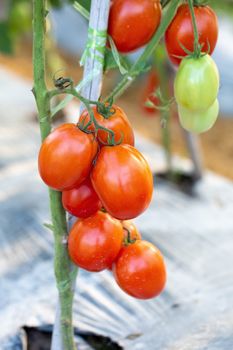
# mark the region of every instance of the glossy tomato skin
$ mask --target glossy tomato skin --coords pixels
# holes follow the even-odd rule
[[[149,299],[155,297],[161,293],[164,288],[166,281],[166,269],[163,257],[159,250],[152,244],[146,241],[136,241],[136,242],[122,249],[117,259],[113,265],[113,270],[114,276],[120,288],[133,297],[141,299]]]
[[[73,189],[66,191],[62,191],[62,199],[63,207],[72,215],[80,218],[84,218],[88,217],[92,215],[101,209],[102,205],[91,183],[90,178],[88,178],[77,187]]]
[[[128,220],[124,220],[123,219],[122,224],[124,231],[124,236],[126,240],[128,236],[128,232],[130,232],[130,239],[133,240],[141,240],[141,235],[136,226],[133,222],[134,221]]]
[[[111,110],[115,113],[107,118],[106,118],[98,112],[96,105],[92,108],[97,122],[102,126],[115,132],[115,138],[116,144],[122,140],[121,144],[122,143],[127,144],[134,146],[134,133],[131,125],[126,115],[122,109],[118,105],[113,105]],[[100,144],[107,144],[108,140],[108,132],[102,130],[98,130],[97,137]],[[90,118],[86,109],[80,116],[80,123],[85,122],[86,125],[89,122]],[[94,130],[94,125],[90,125],[88,129],[90,130]]]
[[[219,104],[217,99],[216,99],[212,106],[210,106],[207,110],[195,112],[190,111],[178,105],[178,109],[179,119],[181,124],[183,128],[191,132],[198,133],[202,133],[207,131],[213,126],[217,119],[219,111]]]
[[[116,258],[121,248],[123,240],[123,229],[120,221],[113,218],[107,213],[106,214],[100,211],[92,216],[84,219],[78,219],[72,228],[69,235],[68,244],[69,255],[74,263],[84,269],[93,272],[98,272],[111,267],[113,262]]]
[[[165,34],[165,42],[167,51],[170,59],[173,64],[178,65],[180,64],[181,58],[174,57],[174,55],[181,56],[185,57],[187,55],[181,47],[179,43],[183,44],[188,50],[193,51],[193,47],[194,37],[190,12],[188,4],[184,4],[179,7],[176,15],[171,23],[168,28]],[[194,9],[197,25],[199,36],[199,43],[204,44],[202,50],[204,52],[209,52],[211,55],[216,45],[218,36],[218,20],[216,15],[214,11],[208,6],[195,6]]]
[[[103,205],[103,206],[112,216],[121,220],[125,220],[134,218],[141,214],[149,205],[151,201],[153,192],[153,177],[148,163],[139,151],[133,147],[128,145],[119,145],[114,147],[108,146],[103,147],[100,151],[96,162],[91,173],[91,179],[93,186]]]
[[[152,37],[160,23],[161,17],[161,6],[159,0],[113,0],[110,9],[108,32],[112,38],[119,52],[126,53],[133,51],[145,45]]]
[[[188,57],[183,59],[181,64],[177,72],[174,84],[174,92],[177,103],[181,106],[192,111],[199,111],[204,110],[208,108],[213,104],[217,97],[219,89],[219,75],[217,67],[214,61],[208,54],[204,56],[199,58],[194,58]]]
[[[55,129],[44,141],[41,146],[39,153],[38,162],[39,172],[42,179],[50,188],[61,191],[71,189],[77,186],[82,182],[83,182],[90,172],[93,159],[97,151],[97,143],[94,139],[93,135],[87,134],[78,129],[75,124],[67,123]]]

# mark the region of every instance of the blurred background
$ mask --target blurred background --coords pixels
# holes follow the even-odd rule
[[[144,236],[158,245],[165,255],[170,276],[167,291],[157,302],[139,303],[124,295],[113,285],[109,272],[92,276],[81,271],[78,301],[75,305],[76,319],[75,324],[79,329],[100,334],[122,342],[127,349],[139,349],[159,349],[181,350],[179,336],[190,329],[199,334],[204,330],[198,327],[207,320],[211,326],[217,320],[215,313],[219,313],[219,330],[227,340],[227,346],[211,347],[207,349],[228,350],[233,348],[233,340],[229,330],[233,322],[233,314],[225,311],[229,309],[233,310],[232,273],[232,245],[233,161],[233,0],[213,0],[208,3],[216,10],[219,20],[219,38],[213,57],[220,71],[221,83],[219,98],[220,104],[220,116],[212,129],[198,137],[200,144],[200,154],[206,173],[202,181],[197,184],[194,195],[190,196],[167,183],[157,184],[155,199],[148,211],[137,219],[137,224]],[[2,325],[0,333],[0,344],[7,344],[0,349],[18,349],[15,344],[21,342],[22,334],[17,334],[17,329],[24,325],[32,327],[53,323],[56,294],[52,263],[53,239],[51,233],[46,231],[42,224],[50,220],[46,189],[38,177],[36,160],[40,142],[36,108],[32,92],[32,2],[28,0],[0,0],[0,215],[0,321]],[[150,61],[152,69],[139,77],[117,102],[127,114],[137,134],[137,145],[149,160],[154,172],[164,171],[172,164],[181,169],[190,171],[189,154],[183,131],[180,126],[175,108],[171,108],[169,122],[166,129],[161,128],[161,113],[145,106],[146,100],[159,85],[163,86],[168,96],[172,96],[172,87],[175,70],[169,62],[162,43]],[[88,23],[74,8],[71,1],[50,0],[46,43],[48,86],[53,87],[53,77],[70,76],[77,83],[83,78],[79,62],[85,47]],[[79,114],[79,104],[72,100],[55,118],[55,124],[67,121],[76,121]],[[107,94],[121,78],[118,70],[111,70],[104,76],[103,95]],[[141,54],[140,50],[129,56],[129,60],[133,61]],[[169,343],[159,335],[169,332]],[[153,334],[157,336],[158,348],[154,348],[154,343]],[[181,344],[189,343],[190,339],[186,337]],[[172,340],[178,347],[169,347]],[[103,321],[94,325],[95,319]],[[84,344],[82,349],[94,349],[88,347]],[[185,298],[184,308],[179,309]],[[182,315],[188,315],[182,322]],[[175,322],[180,315],[180,323]],[[142,337],[150,331],[150,336]],[[168,332],[170,326],[174,331]],[[17,336],[10,339],[13,333]]]

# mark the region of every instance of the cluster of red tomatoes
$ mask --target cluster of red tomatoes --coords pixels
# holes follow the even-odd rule
[[[194,33],[189,6],[184,4],[179,7],[176,15],[167,30],[165,36],[165,41],[167,50],[169,57],[174,64],[179,66],[176,76],[174,86],[175,98],[178,105],[178,112],[181,125],[186,129],[198,133],[204,132],[211,128],[217,119],[219,108],[217,97],[219,88],[219,75],[217,67],[210,55],[213,51],[217,42],[218,32],[218,23],[216,15],[212,9],[208,6],[195,6],[194,11],[199,37],[199,44],[202,45],[201,50],[203,53],[198,57],[186,54],[184,49],[194,52]]]
[[[64,208],[70,213],[78,218],[69,233],[68,248],[71,259],[80,267],[89,271],[96,272],[111,268],[118,284],[124,291],[132,296],[143,299],[151,298],[159,294],[164,287],[166,279],[165,265],[160,251],[151,243],[141,240],[141,236],[134,225],[130,220],[141,214],[149,206],[153,192],[153,177],[148,164],[142,155],[134,146],[134,136],[132,128],[125,113],[118,106],[112,105],[109,115],[102,115],[97,107],[92,107],[95,122],[94,124],[86,110],[81,115],[78,125],[72,124],[64,124],[57,128],[46,138],[41,147],[38,161],[41,178],[51,188],[62,192],[62,200]],[[109,129],[114,132],[116,145],[109,145]],[[85,124],[88,128],[84,132],[82,128]]]
[[[194,52],[194,32],[190,10],[188,4],[182,4],[178,9],[176,14],[172,22],[165,33],[165,43],[169,58],[174,65],[179,65],[175,81],[174,88],[180,122],[185,129],[198,133],[204,132],[211,128],[217,119],[219,108],[217,97],[219,88],[219,77],[218,70],[214,62],[210,56],[216,45],[218,34],[218,23],[216,15],[212,9],[208,6],[200,5],[194,5],[194,11],[198,33],[202,54],[198,57],[187,55],[187,51]],[[159,0],[113,0],[111,6],[109,24],[109,33],[112,37],[119,52],[124,53],[128,53],[141,47],[147,43],[152,37],[156,31],[160,23],[161,17],[161,6]],[[157,87],[158,83],[152,75],[149,84],[147,93],[150,101],[157,105],[159,104],[158,98],[151,93],[151,89]],[[150,111],[155,108],[147,108]]]

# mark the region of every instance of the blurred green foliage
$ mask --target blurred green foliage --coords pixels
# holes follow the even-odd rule
[[[209,5],[220,14],[220,13],[223,14],[230,16],[233,16],[233,0],[211,0],[210,2],[209,0]]]
[[[7,13],[6,14],[6,20],[0,21],[0,51],[10,54],[13,52],[14,46],[15,41],[23,34],[29,32],[31,29],[32,22],[31,17],[32,19],[32,13],[31,2],[27,0],[11,0],[6,9]]]
[[[17,41],[19,39],[25,34],[32,32],[32,0],[5,0],[6,2],[5,9],[6,13],[4,16],[6,19],[0,21],[0,51],[7,54],[11,54],[14,52],[14,48]],[[75,0],[48,0],[48,5],[57,8],[61,7],[65,4],[72,4]],[[79,2],[85,7],[89,9],[90,8],[91,0],[80,0]]]

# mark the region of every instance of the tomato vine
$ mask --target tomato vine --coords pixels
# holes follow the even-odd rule
[[[39,157],[40,174],[45,183],[52,188],[49,189],[50,204],[55,246],[55,273],[60,303],[60,323],[62,335],[62,349],[69,350],[74,350],[72,318],[72,307],[74,292],[73,288],[77,272],[70,258],[78,265],[90,271],[100,271],[106,268],[113,268],[117,283],[130,295],[144,299],[154,297],[162,291],[166,278],[165,264],[159,250],[148,242],[142,241],[137,229],[125,221],[141,214],[149,206],[153,192],[153,178],[150,168],[140,152],[133,147],[134,139],[131,126],[127,124],[130,141],[120,144],[124,136],[117,140],[117,131],[100,120],[98,113],[108,122],[114,115],[117,108],[113,106],[113,100],[121,95],[139,74],[148,70],[147,61],[156,48],[176,13],[180,0],[162,1],[162,5],[165,6],[163,18],[157,30],[142,54],[131,67],[123,67],[120,57],[112,42],[111,47],[115,55],[115,60],[123,76],[122,80],[106,98],[102,101],[87,98],[81,95],[74,86],[72,79],[60,77],[54,80],[55,89],[48,90],[45,81],[45,36],[46,0],[33,0],[33,39],[34,93],[38,109],[41,137],[43,142]],[[83,173],[73,176],[72,182],[64,183],[62,176],[58,177],[56,171],[61,169],[56,162],[59,157],[55,150],[49,163],[45,149],[55,141],[56,146],[57,139],[67,146],[67,140],[60,132],[78,134],[78,142],[84,140],[89,145],[88,154]],[[50,136],[52,120],[50,105],[51,99],[60,94],[70,95],[78,99],[85,108],[87,115],[76,124],[66,124],[56,129]],[[62,194],[58,191],[63,191],[63,205],[72,215],[74,212],[72,206],[74,192],[64,193],[71,190],[84,192],[84,201],[95,197],[94,209],[91,217],[85,217],[86,213],[82,211],[83,218],[77,221],[71,230],[71,234],[68,238],[66,214],[62,204]],[[89,28],[88,44],[82,62],[90,55],[90,49],[96,49],[99,55],[96,59],[100,65],[102,73],[104,62],[104,56],[107,33],[105,29],[98,32],[93,28]],[[192,0],[188,0],[191,13],[194,33],[194,56],[198,58],[202,57]],[[139,254],[140,258],[148,262],[144,272],[136,271],[139,284],[135,285],[135,275],[126,267],[137,260],[135,254]],[[76,143],[72,156],[68,161],[71,165],[68,169],[76,172],[79,166],[72,164],[73,160],[78,160]],[[98,235],[101,239],[90,239],[95,244],[89,244],[83,248],[83,242],[88,242],[86,238],[89,234]],[[66,151],[62,156],[64,161],[63,172],[67,176],[66,162],[69,147],[65,147]],[[46,180],[43,172],[47,165],[51,167],[46,174],[53,177],[54,183]],[[183,97],[178,88],[176,99],[183,102]],[[139,278],[143,281],[149,281],[144,291]],[[107,142],[100,136],[101,131],[107,133]],[[86,227],[95,227],[94,233],[87,232]],[[102,221],[105,228],[109,227],[110,231],[106,232],[100,227]],[[155,278],[154,270],[158,272],[159,279]],[[82,151],[83,160],[86,154],[83,146]],[[152,259],[147,261],[148,252]],[[85,17],[90,16],[85,9]],[[105,144],[116,147],[104,147]],[[101,148],[97,156],[97,147]],[[103,204],[105,210],[99,210]],[[113,180],[112,173],[117,174]],[[89,194],[85,194],[88,186]],[[93,42],[91,35],[95,35]],[[101,39],[101,46],[97,39]],[[121,116],[125,121],[127,117]],[[91,252],[88,257],[87,250]],[[103,255],[103,250],[108,253]],[[58,178],[61,183],[57,184]],[[122,247],[124,240],[126,244]]]

